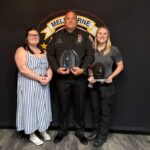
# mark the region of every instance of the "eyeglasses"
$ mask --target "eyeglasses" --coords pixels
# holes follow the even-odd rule
[[[28,36],[33,38],[34,37],[39,37],[39,35],[37,34],[28,34]]]

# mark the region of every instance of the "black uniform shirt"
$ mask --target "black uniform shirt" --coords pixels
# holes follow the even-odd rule
[[[92,47],[92,46],[88,33],[85,32],[77,28],[73,32],[69,33],[66,29],[64,29],[56,33],[55,34],[48,47],[48,53],[47,51],[48,58],[50,65],[54,71],[57,71],[58,67],[59,69],[59,64],[60,58],[63,52],[67,50],[75,50],[79,57],[79,67],[85,69],[87,69],[89,65],[93,62],[94,58],[94,51]]]

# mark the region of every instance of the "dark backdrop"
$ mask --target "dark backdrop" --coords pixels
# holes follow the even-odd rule
[[[76,9],[90,12],[101,18],[110,29],[112,42],[119,48],[123,56],[125,65],[125,69],[119,78],[117,86],[118,89],[116,101],[114,105],[112,129],[118,130],[141,131],[150,132],[150,121],[149,117],[150,111],[150,92],[149,88],[150,84],[150,68],[149,70],[150,61],[149,57],[150,51],[150,45],[149,47],[150,39],[149,37],[150,33],[150,0],[96,0],[91,1],[83,0],[57,0],[53,1],[49,0],[13,0],[8,1],[1,0],[0,3],[0,127],[15,127],[16,99],[16,91],[17,69],[14,60],[14,54],[16,49],[24,40],[25,30],[32,25],[37,26],[43,18],[55,12],[68,9]],[[58,126],[58,116],[57,114],[58,110],[55,95],[52,100],[54,121],[53,126]],[[86,110],[86,127],[91,127],[91,114],[90,109],[87,105]],[[89,103],[87,98],[87,104]]]

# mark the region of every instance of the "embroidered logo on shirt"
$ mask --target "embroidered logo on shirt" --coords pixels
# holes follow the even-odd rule
[[[57,44],[61,44],[62,43],[62,39],[60,38],[58,38],[56,42]]]

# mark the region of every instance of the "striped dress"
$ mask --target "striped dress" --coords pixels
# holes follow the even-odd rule
[[[37,130],[41,132],[46,130],[49,126],[51,121],[52,121],[51,104],[50,95],[49,84],[47,85],[43,85],[41,84],[37,81],[31,79],[24,76],[19,72],[18,75],[17,97],[17,106],[16,119],[16,123],[17,131],[19,131],[24,130],[26,134],[30,134]],[[40,58],[27,52],[27,57],[28,67],[39,74],[44,76],[46,74],[46,70],[48,66],[48,63],[46,55]]]

